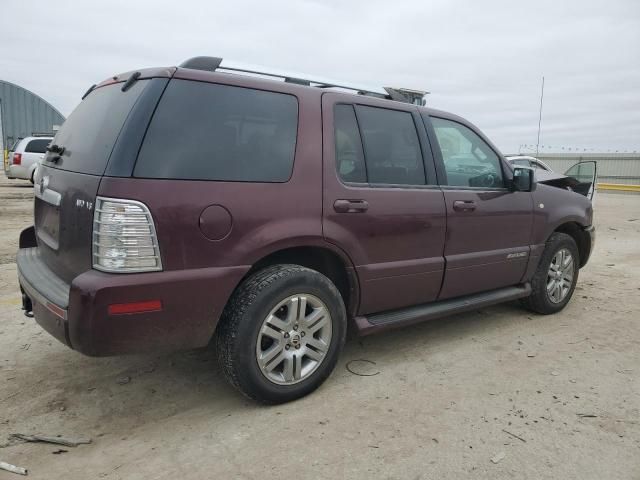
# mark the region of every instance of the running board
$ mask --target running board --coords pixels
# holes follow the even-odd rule
[[[491,305],[530,296],[531,290],[530,283],[508,287],[481,293],[439,301],[371,315],[355,317],[356,328],[360,336],[366,336],[377,332],[401,327],[458,313],[474,310]]]

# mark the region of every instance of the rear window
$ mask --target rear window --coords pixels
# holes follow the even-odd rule
[[[166,89],[150,124],[135,167],[134,176],[148,178],[213,180],[226,181],[285,182],[289,179],[293,167],[297,130],[298,103],[294,96],[239,87],[183,80],[172,80]]]
[[[61,127],[52,143],[65,148],[65,152],[62,159],[57,163],[47,162],[47,166],[87,174],[100,175],[104,173],[110,154],[122,127],[130,111],[149,80],[141,80],[136,82],[125,92],[121,91],[123,84],[118,83],[98,88],[89,94],[75,109]]]
[[[31,153],[45,153],[47,147],[51,141],[51,139],[39,139],[35,140],[31,140],[27,145],[24,152]]]

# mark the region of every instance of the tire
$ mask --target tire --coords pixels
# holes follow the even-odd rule
[[[522,300],[522,304],[531,311],[542,314],[553,314],[563,309],[571,299],[578,279],[580,261],[578,248],[573,238],[565,233],[554,233],[548,240],[536,271],[531,281],[532,292],[530,296]],[[560,261],[567,264],[566,270],[561,269],[559,278],[552,279],[551,265],[557,266],[562,252],[565,252],[565,257]],[[573,267],[570,283],[567,279],[568,266],[566,252],[570,253]],[[560,291],[556,286],[560,284]],[[551,284],[551,293],[548,289]]]
[[[36,170],[34,169],[30,177],[30,180],[31,184],[34,184],[34,179]]]
[[[297,265],[276,265],[261,270],[248,277],[235,291],[224,310],[216,332],[216,344],[219,363],[227,380],[249,398],[265,404],[276,404],[286,402],[305,396],[320,386],[333,371],[346,337],[346,313],[342,297],[333,283],[325,276],[316,271]],[[296,305],[307,305],[303,314],[299,313],[302,309]]]

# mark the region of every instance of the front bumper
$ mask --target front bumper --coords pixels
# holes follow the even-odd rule
[[[20,248],[17,257],[18,278],[24,297],[23,305],[27,309],[31,306],[37,323],[61,342],[87,355],[102,356],[139,352],[180,350],[206,346],[210,340],[228,298],[250,267],[227,267],[134,274],[112,274],[90,270],[79,275],[68,285],[46,266],[37,247]],[[163,307],[159,311],[109,315],[108,305],[159,299]]]
[[[583,268],[587,263],[595,246],[596,246],[596,228],[594,225],[590,225],[583,230],[589,235],[589,252],[583,260],[582,264]]]
[[[587,254],[585,258],[581,259],[581,267],[583,267],[588,261],[594,248],[596,239],[596,235],[595,226],[591,225],[583,228],[584,232],[588,234],[589,242],[589,246]]]

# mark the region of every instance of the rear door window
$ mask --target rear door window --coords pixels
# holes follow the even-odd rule
[[[31,140],[27,145],[25,149],[25,153],[45,153],[47,147],[51,141],[50,139],[37,139],[35,140]]]
[[[358,123],[360,128],[366,161],[366,167],[369,183],[376,184],[425,185],[426,181],[424,166],[418,136],[412,113],[382,108],[357,105],[356,110]]]
[[[294,159],[297,131],[298,104],[296,98],[291,95],[239,87],[184,80],[172,80],[165,91],[151,122],[143,143],[134,171],[134,176],[148,178],[267,182],[285,182],[290,178]]]
[[[48,161],[47,166],[75,172],[97,175],[103,175],[111,152],[122,127],[133,106],[147,84],[150,80],[139,80],[123,93],[121,90],[123,83],[117,83],[97,88],[92,92],[80,103],[63,124],[54,139],[52,143],[65,148],[65,152],[62,158],[56,163]],[[48,155],[45,162],[52,156]]]

